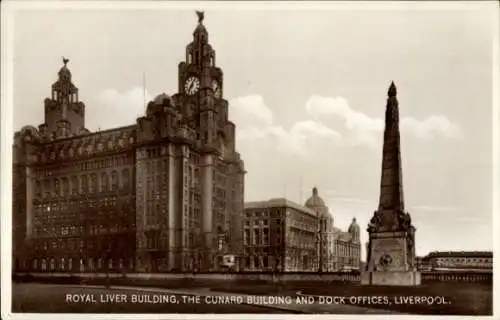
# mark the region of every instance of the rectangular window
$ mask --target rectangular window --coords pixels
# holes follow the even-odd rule
[[[249,245],[250,243],[250,229],[249,231],[248,229],[244,231],[244,243],[245,245]]]
[[[260,245],[261,243],[261,238],[260,229],[254,229],[254,244],[256,245]]]
[[[269,243],[269,229],[267,228],[266,227],[263,231],[263,245],[268,245]]]

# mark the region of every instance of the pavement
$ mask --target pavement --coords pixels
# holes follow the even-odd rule
[[[229,297],[240,296],[243,298],[243,303],[249,305],[280,310],[294,313],[311,314],[402,314],[392,310],[377,309],[347,304],[321,304],[317,303],[311,304],[306,303],[302,304],[295,302],[297,297],[318,297],[310,295],[305,295],[299,292],[294,296],[292,298],[292,303],[288,304],[265,304],[248,302],[247,297],[251,296],[256,297],[253,295],[249,295],[241,293],[231,293],[215,291],[208,288],[200,288],[192,289],[188,288],[184,289],[170,289],[146,287],[124,286],[111,286],[107,289],[126,290],[130,290],[146,292],[151,292],[163,294],[168,294],[204,296],[225,296]],[[101,288],[106,287],[101,285],[87,285],[84,287],[95,288]]]

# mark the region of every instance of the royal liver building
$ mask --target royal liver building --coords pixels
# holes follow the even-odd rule
[[[193,34],[193,41],[187,45],[185,61],[180,62],[178,69],[179,92],[172,95],[161,94],[148,104],[146,114],[130,126],[95,132],[85,129],[85,108],[65,59],[57,80],[52,86],[50,97],[44,100],[45,120],[38,127],[28,126],[15,133],[13,175],[13,262],[17,270],[69,272],[88,271],[157,271],[216,270],[221,267],[222,257],[227,254],[238,254],[241,247],[244,182],[244,164],[236,150],[235,141],[235,125],[228,120],[228,104],[223,95],[223,72],[216,64],[216,55],[208,40],[208,33],[203,23],[203,14],[199,13],[199,20]]]

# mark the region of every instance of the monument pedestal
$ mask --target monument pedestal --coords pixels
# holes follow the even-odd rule
[[[412,271],[367,271],[362,274],[361,279],[361,285],[397,286],[416,286],[421,284],[421,277],[420,272]]]

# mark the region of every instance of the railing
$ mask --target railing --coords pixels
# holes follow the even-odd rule
[[[313,272],[242,272],[227,271],[229,272],[203,272],[194,274],[190,272],[182,273],[178,272],[174,273],[140,273],[112,272],[108,273],[98,272],[83,272],[79,273],[61,272],[37,272],[17,273],[13,274],[13,279],[34,278],[66,278],[70,277],[84,279],[97,279],[105,277],[116,278],[120,277],[132,280],[163,279],[191,279],[194,277],[198,279],[233,281],[247,280],[260,281],[275,281],[277,280],[285,282],[303,281],[346,282],[360,283],[360,274],[357,272],[325,272],[321,273]],[[476,273],[472,271],[466,272],[456,272],[449,271],[445,272],[421,272],[422,283],[443,282],[459,282],[492,283],[493,273]]]

